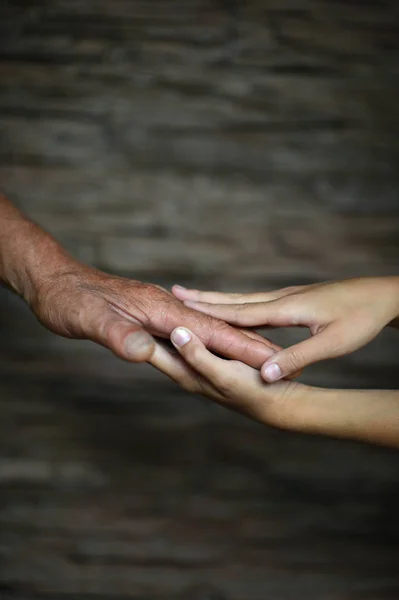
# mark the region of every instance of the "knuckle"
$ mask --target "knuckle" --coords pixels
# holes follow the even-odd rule
[[[140,321],[158,331],[169,333],[175,325],[176,317],[176,312],[175,308],[179,305],[178,301],[170,294],[161,288],[148,284],[144,284],[140,294],[133,299],[135,308],[139,310],[141,316]]]
[[[195,363],[195,366],[201,367],[203,363],[203,355],[202,348],[198,345],[194,343],[195,344],[190,344],[188,345],[189,346],[183,347],[183,352],[185,347],[186,349],[185,356],[191,363]]]
[[[244,314],[245,314],[249,307],[251,307],[251,304],[246,302],[242,302],[240,303],[235,305],[234,308],[235,311],[238,316]]]
[[[217,319],[213,317],[209,317],[206,323],[207,328],[209,328],[209,336],[207,342],[206,342],[208,346],[213,346],[217,341],[221,334],[230,331],[231,327],[225,322]]]
[[[159,286],[151,284],[145,283],[140,283],[139,288],[139,295],[142,300],[150,305],[156,306],[158,302],[162,303],[166,301],[170,301],[174,297],[165,290]],[[134,293],[137,294],[137,286]]]
[[[304,367],[305,363],[305,357],[301,349],[297,348],[290,351],[287,356],[287,361],[290,372],[294,372],[298,371]]]

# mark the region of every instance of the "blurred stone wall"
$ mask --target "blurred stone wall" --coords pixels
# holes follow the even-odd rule
[[[83,260],[104,268],[143,278],[187,281],[204,279],[217,286],[236,285],[251,288],[279,284],[281,280],[300,281],[357,274],[394,272],[398,265],[399,144],[398,75],[398,6],[396,2],[278,1],[79,0],[36,2],[11,2],[3,9],[0,75],[0,182],[13,199]]]
[[[399,272],[399,3],[386,0],[2,0],[0,11],[0,186],[12,200],[63,243],[79,259],[106,270],[168,286],[173,283],[233,290],[256,290],[323,279]],[[145,600],[389,600],[399,598],[399,542],[397,455],[374,448],[273,432],[183,394],[149,368],[124,364],[94,345],[63,340],[43,331],[20,301],[0,289],[0,597],[6,600],[126,599]],[[311,383],[340,386],[397,386],[398,337],[388,331],[365,350],[347,358],[307,370],[306,376]],[[282,332],[275,338],[287,344],[295,335]]]

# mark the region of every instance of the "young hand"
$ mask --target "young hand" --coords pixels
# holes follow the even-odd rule
[[[371,442],[399,448],[399,392],[386,390],[334,390],[311,387],[294,382],[282,381],[272,384],[267,384],[261,379],[259,371],[239,362],[224,360],[211,354],[197,336],[187,329],[180,327],[172,331],[171,340],[179,354],[175,354],[158,343],[151,359],[151,364],[166,374],[188,392],[201,394],[230,409],[248,416],[264,424],[300,432],[332,436]]]
[[[262,367],[261,374],[266,381],[273,382],[286,377],[312,363],[344,355],[353,352],[370,341],[388,324],[399,316],[399,277],[361,278],[344,281],[322,283],[306,286],[296,286],[265,293],[245,294],[227,294],[185,289],[175,285],[172,292],[189,307],[236,325],[244,327],[269,326],[287,327],[292,326],[301,326],[308,327],[312,337],[302,342],[274,354]]]

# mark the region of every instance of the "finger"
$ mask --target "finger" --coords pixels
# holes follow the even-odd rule
[[[273,386],[265,385],[262,380],[258,371],[242,363],[236,361],[232,362],[221,359],[210,353],[198,338],[186,328],[178,327],[172,332],[171,340],[186,362],[219,392],[221,398],[220,402],[229,408],[262,422],[271,424],[281,420],[281,408],[282,400],[287,397],[286,390],[291,386],[300,385],[289,382],[281,382]]]
[[[149,363],[157,369],[166,375],[181,387],[187,391],[194,394],[199,393],[217,401],[221,400],[221,395],[197,372],[177,353],[173,354],[166,348],[161,343],[157,342]]]
[[[101,314],[100,318],[97,317],[93,323],[88,337],[93,341],[102,345],[109,349],[122,359],[133,362],[144,362],[149,360],[155,349],[155,342],[151,335],[146,332],[140,325],[131,322],[116,314],[111,311],[106,311]]]
[[[271,339],[266,338],[252,329],[244,328],[237,328],[238,330],[248,337],[254,340],[258,341],[262,343],[266,343],[277,352],[281,350],[282,348],[270,340]]]
[[[180,382],[184,378],[186,371],[189,367],[185,367],[184,362],[178,354],[173,355],[159,340],[155,345],[155,349],[148,362],[154,367],[167,375],[176,382]]]
[[[267,356],[266,361],[277,351],[274,344],[263,338],[263,340],[255,339],[239,330],[221,321],[215,321],[211,327],[212,327],[207,336],[202,339],[210,350],[221,356],[242,362],[259,370],[262,364],[260,360],[262,356]]]
[[[172,292],[179,300],[183,301],[187,300],[204,302],[212,304],[231,304],[259,302],[265,302],[277,299],[290,293],[300,288],[287,288],[266,292],[242,293],[228,293],[213,291],[202,291],[195,289],[187,289],[179,285],[174,285],[172,288]]]
[[[242,332],[253,339],[261,341],[265,339],[261,335],[254,331],[250,329],[240,329]],[[282,349],[281,347],[267,339],[267,343],[277,352],[281,351]],[[300,371],[297,371],[291,375],[287,376],[287,379],[295,379],[302,375],[302,370],[298,370]]]
[[[195,371],[199,373],[209,381],[217,386],[220,385],[222,374],[226,372],[231,366],[229,362],[210,353],[200,339],[188,329],[183,327],[178,327],[171,333],[171,341],[184,359]]]
[[[304,341],[289,347],[275,354],[272,359],[268,361],[262,366],[261,373],[264,380],[270,383],[287,377],[297,371],[313,363],[328,359],[337,357],[343,354],[343,347],[341,341],[341,336],[336,328],[329,326],[318,334]]]
[[[274,352],[282,351],[282,347],[276,344],[268,338],[267,338],[253,330],[254,329],[246,328],[234,327],[234,329],[238,330],[246,336],[256,341],[258,341],[264,344],[266,343]]]
[[[169,337],[174,328],[181,325],[194,332],[207,347],[218,355],[239,360],[257,369],[276,352],[275,348],[264,339],[253,339],[241,331],[221,321],[193,310],[176,301],[176,305],[170,305],[167,312],[162,319],[157,322],[153,319],[156,329]]]
[[[221,321],[200,313],[189,308],[171,296],[162,294],[151,311],[151,315],[147,320],[145,326],[149,332],[159,337],[169,337],[174,328],[180,325],[192,330],[208,348],[220,355],[233,359],[239,360],[259,370],[261,366],[275,351],[265,340],[261,341],[252,339],[237,329]]]
[[[186,328],[178,327],[171,333],[171,340],[185,361],[214,389],[218,392],[220,403],[235,411],[261,421],[263,420],[264,389],[259,371],[237,361],[232,362],[221,359],[209,352],[199,338]]]
[[[195,289],[187,289],[182,286],[178,285],[174,285],[172,288],[172,292],[178,299],[182,301],[187,300],[191,300],[204,301],[212,303],[224,303],[228,304],[232,302],[236,302],[240,294],[218,292],[214,291],[202,291]]]
[[[268,302],[263,302],[225,305],[223,304],[214,304],[190,301],[184,301],[185,306],[227,322],[237,326],[249,327],[270,325],[271,326],[285,327],[303,324],[303,319],[301,313],[300,300],[284,299],[284,298]]]

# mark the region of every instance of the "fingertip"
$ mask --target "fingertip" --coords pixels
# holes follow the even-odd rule
[[[178,299],[180,300],[184,300],[185,296],[185,292],[186,290],[184,287],[177,284],[176,284],[172,286],[171,291],[174,296]]]
[[[178,284],[174,284],[172,287],[172,292],[175,293],[175,292],[177,293],[186,291],[187,288]]]
[[[261,375],[264,380],[269,383],[274,383],[282,378],[282,372],[280,366],[275,362],[270,362],[272,363],[267,363],[262,366],[261,371]]]
[[[178,299],[183,300],[188,297],[195,295],[196,291],[197,290],[189,289],[185,288],[185,287],[178,284],[176,284],[172,286],[172,292]]]
[[[187,329],[183,327],[178,327],[174,329],[171,335],[171,341],[176,348],[180,349],[190,342],[192,339],[192,333]]]

